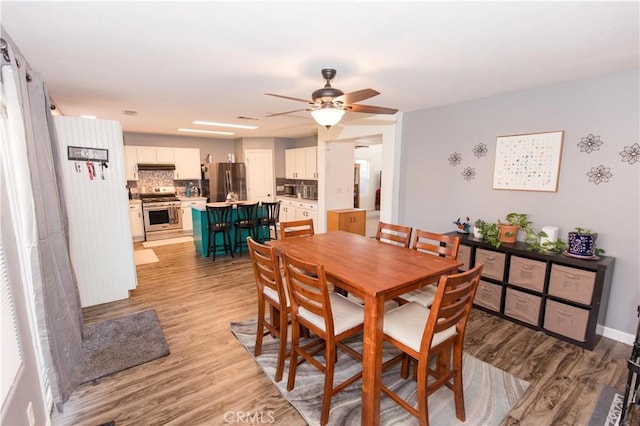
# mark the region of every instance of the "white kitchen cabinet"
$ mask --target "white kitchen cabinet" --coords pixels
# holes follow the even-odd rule
[[[289,149],[285,151],[285,172],[286,178],[291,179],[297,179],[297,172],[296,163],[297,165],[296,156],[296,149]]]
[[[153,164],[157,163],[156,154],[156,147],[136,146],[136,153],[137,163],[142,164]]]
[[[124,148],[125,172],[127,182],[128,181],[134,181],[138,180],[137,165],[138,162],[137,157],[137,147],[133,146],[129,146],[125,145]]]
[[[156,162],[159,164],[175,164],[175,148],[160,147],[156,147]]]
[[[137,146],[136,149],[137,163],[144,164],[175,164],[175,157],[174,148],[164,147],[157,147]]]
[[[295,220],[295,212],[296,210],[294,206],[292,201],[288,200],[280,199],[281,202],[279,214],[279,221],[286,222]]]
[[[175,168],[175,179],[186,180],[191,179],[198,180],[201,178],[200,151],[198,148],[174,148]]]
[[[305,174],[304,179],[312,179],[316,180],[320,177],[318,176],[317,163],[317,147],[309,147],[307,148],[303,148],[305,153]]]
[[[142,207],[140,202],[133,202],[129,204],[129,214],[131,230],[132,240],[135,241],[144,241],[145,239],[144,224],[142,212]]]
[[[317,164],[317,147],[308,147],[306,148],[298,148],[285,150],[285,171],[286,178],[293,179],[307,179],[318,180]]]
[[[195,199],[182,200],[181,205],[182,215],[183,233],[186,235],[194,234],[193,233],[192,207],[197,207],[204,210],[206,207],[206,198],[193,198]]]
[[[317,229],[318,223],[318,209],[317,204],[313,203],[303,202],[291,199],[279,198],[278,200],[281,202],[279,216],[279,222],[286,222],[298,220],[312,219],[314,224],[314,229]]]
[[[315,204],[299,202],[293,202],[295,209],[295,220],[299,220],[312,219],[314,224],[314,229],[318,228],[317,227],[318,216],[317,209],[317,205]]]

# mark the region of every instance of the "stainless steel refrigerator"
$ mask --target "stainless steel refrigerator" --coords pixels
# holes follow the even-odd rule
[[[215,167],[215,170],[209,170],[209,176],[210,194],[211,202],[218,202],[225,201],[228,193],[233,192],[237,193],[240,201],[247,200],[246,169],[244,163],[218,163],[210,165]]]

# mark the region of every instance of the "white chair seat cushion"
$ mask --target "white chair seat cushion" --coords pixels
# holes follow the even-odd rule
[[[416,302],[410,302],[401,306],[386,313],[384,320],[384,333],[388,336],[409,347],[415,351],[419,351],[422,339],[430,311],[429,309]],[[452,336],[456,335],[456,329],[454,325],[447,329],[435,334],[432,341],[431,347],[435,346]]]
[[[432,305],[436,295],[437,287],[436,285],[430,285],[423,287],[401,295],[401,298],[410,302],[415,302],[425,307],[429,307]]]
[[[263,288],[263,294],[269,298],[279,303],[278,293],[274,290],[269,287],[265,286]],[[290,304],[288,291],[285,291],[286,307],[290,307]]]
[[[337,335],[358,325],[363,324],[364,320],[364,308],[360,305],[335,292],[329,293],[334,325],[334,333]],[[321,330],[326,331],[323,317],[315,314],[301,307],[299,310],[298,315],[313,324]]]

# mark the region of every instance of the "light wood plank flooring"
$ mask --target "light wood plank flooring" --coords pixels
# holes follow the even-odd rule
[[[304,421],[270,381],[229,331],[229,323],[256,316],[255,287],[252,270],[246,254],[241,259],[219,258],[214,262],[196,255],[192,242],[153,248],[161,262],[137,266],[138,286],[129,299],[88,308],[83,311],[86,324],[151,308],[155,309],[171,351],[169,356],[78,387],[65,406],[63,413],[53,412],[53,425],[98,425],[114,420],[117,425],[217,425],[234,423],[238,415],[263,416],[264,422],[280,425],[305,425]],[[465,350],[474,356],[530,382],[530,388],[503,425],[579,425],[587,422],[603,383],[623,390],[626,378],[626,362],[632,347],[605,338],[590,352],[474,309],[468,325]]]

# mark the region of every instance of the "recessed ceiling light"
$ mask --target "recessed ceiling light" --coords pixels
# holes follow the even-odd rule
[[[193,129],[183,128],[179,128],[178,131],[184,132],[205,133],[210,134],[229,135],[233,135],[236,133],[232,132],[218,131],[209,130]]]
[[[199,120],[195,120],[192,124],[213,126],[224,127],[226,127],[244,129],[256,129],[259,127],[257,126],[245,125],[231,124],[227,123],[213,122]]]
[[[81,115],[82,118],[89,119],[96,119],[96,116],[94,115]]]

